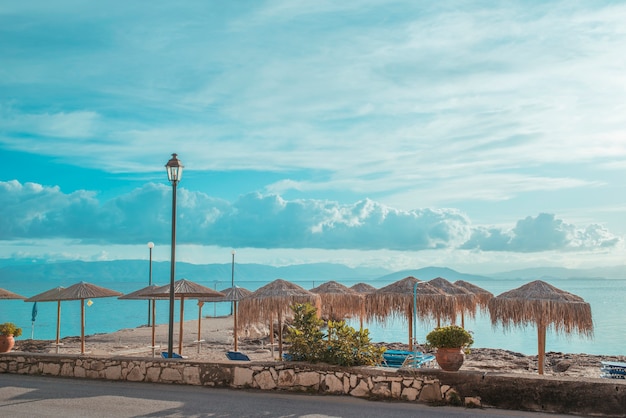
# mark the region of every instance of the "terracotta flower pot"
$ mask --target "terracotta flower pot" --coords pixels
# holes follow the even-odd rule
[[[464,352],[459,348],[438,348],[435,356],[438,363],[442,370],[449,371],[458,371],[462,365],[464,361]]]
[[[11,351],[15,344],[15,342],[14,338],[12,334],[8,335],[0,335],[0,352],[2,353]]]

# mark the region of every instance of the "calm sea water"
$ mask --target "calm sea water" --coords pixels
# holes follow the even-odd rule
[[[581,297],[591,305],[594,323],[594,337],[589,339],[574,335],[570,336],[556,335],[548,329],[546,344],[546,351],[614,355],[626,355],[626,327],[624,323],[626,316],[626,280],[587,280],[570,279],[549,281],[552,285]],[[93,300],[93,304],[85,308],[85,334],[107,333],[126,328],[132,328],[148,323],[148,302],[103,298]],[[473,332],[476,347],[500,348],[527,354],[537,354],[537,332],[534,326],[505,332],[501,327],[492,328],[488,315],[478,314],[475,319],[465,318],[465,328]],[[22,338],[30,338],[33,333],[35,339],[54,339],[56,335],[57,302],[38,302],[38,314],[32,328],[32,303],[26,303],[20,300],[0,300],[0,322],[14,322],[24,329]],[[384,324],[365,323],[373,340],[379,342],[408,342],[408,322],[403,319],[391,319]],[[61,303],[61,337],[80,335],[80,301],[67,301]],[[68,286],[72,283],[1,283],[0,287],[28,297],[60,285]],[[496,295],[521,286],[529,281],[516,280],[483,280],[472,282]],[[148,284],[141,282],[89,282],[125,293],[140,289]],[[202,312],[202,316],[221,316],[230,314],[230,303],[205,303]],[[168,301],[157,301],[157,323],[168,323]],[[418,321],[417,342],[423,342],[427,333],[436,325],[432,322]],[[198,318],[198,308],[195,300],[185,300],[185,320]],[[224,282],[196,282],[208,287],[221,289],[231,284]],[[253,282],[235,282],[240,286],[253,290],[267,283]],[[309,290],[323,282],[295,281]],[[370,283],[378,288],[390,283],[377,281]],[[167,336],[157,336],[157,342],[165,345]],[[178,321],[179,307],[176,303],[174,320]],[[358,321],[351,321],[350,325],[358,328]],[[355,283],[345,282],[349,286]]]

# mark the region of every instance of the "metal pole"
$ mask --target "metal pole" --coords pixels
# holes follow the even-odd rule
[[[232,250],[232,260],[231,279],[231,288],[234,293],[234,264],[235,254],[235,250]],[[233,312],[234,304],[232,300],[231,303],[231,315],[232,317],[234,310]]]
[[[148,242],[149,252],[149,284],[151,287],[152,283],[152,249],[154,244],[150,242],[149,244]],[[151,324],[151,301],[148,301],[148,326],[152,325]],[[152,321],[154,321],[154,318],[152,318]]]
[[[170,279],[169,306],[168,340],[168,358],[171,359],[173,352],[174,324],[174,302],[175,270],[175,256],[176,234],[176,197],[177,181],[173,181],[172,184],[173,188],[172,203],[172,219],[171,265]]]

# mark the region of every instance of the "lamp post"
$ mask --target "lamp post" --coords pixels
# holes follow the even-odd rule
[[[177,159],[177,155],[175,152],[165,166],[167,171],[168,179],[172,185],[173,189],[172,200],[172,223],[171,246],[171,267],[170,278],[169,301],[168,345],[168,359],[172,359],[173,349],[174,319],[174,302],[175,270],[175,256],[176,234],[176,195],[177,185],[182,176],[183,168],[181,161]],[[184,318],[180,318],[181,322]]]
[[[149,284],[151,287],[152,283],[152,251],[154,247],[155,244],[152,242],[148,242],[147,245],[149,249]],[[149,299],[148,304],[148,320],[147,325],[150,326],[151,324],[151,302]],[[152,318],[152,321],[154,321],[154,318]]]
[[[234,262],[236,250],[235,252],[234,248],[231,252],[232,256],[232,260],[231,277],[231,288],[234,293]],[[234,305],[234,301],[231,301],[231,315],[233,315],[233,314],[234,308],[233,310]]]

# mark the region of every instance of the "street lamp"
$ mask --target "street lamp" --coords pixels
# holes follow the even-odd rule
[[[183,167],[182,163],[177,158],[177,154],[173,153],[171,158],[165,166],[166,168],[168,179],[172,185],[173,189],[172,200],[172,223],[171,246],[171,269],[170,276],[169,309],[168,338],[168,358],[171,359],[173,354],[174,315],[174,297],[175,275],[175,255],[176,233],[176,195],[177,185],[182,177]],[[180,318],[181,322],[184,318]]]
[[[236,250],[235,252],[234,248],[231,252],[232,256],[232,267],[231,272],[232,270],[231,279],[231,288],[233,293],[234,291],[234,262]],[[234,301],[231,301],[231,315],[233,315],[233,313]]]
[[[149,286],[153,285],[152,284],[152,251],[154,247],[155,244],[152,242],[148,242],[147,245],[149,249]],[[151,324],[151,302],[149,299],[148,304],[148,326],[152,325]],[[152,318],[152,321],[154,321],[154,318]]]

